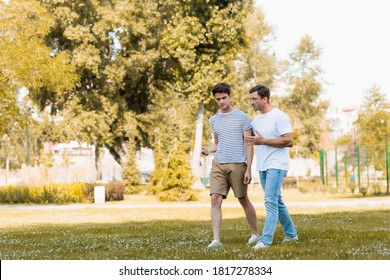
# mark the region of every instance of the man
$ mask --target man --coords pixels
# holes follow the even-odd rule
[[[219,110],[214,116],[210,118],[210,123],[214,137],[214,143],[209,147],[202,147],[202,153],[206,155],[216,152],[212,165],[210,177],[211,217],[213,236],[213,241],[208,245],[208,249],[222,246],[220,238],[220,232],[222,221],[222,213],[221,208],[223,200],[227,197],[230,187],[238,199],[244,210],[252,234],[248,241],[249,245],[259,242],[259,235],[257,225],[257,218],[255,210],[247,195],[247,189],[251,179],[251,167],[253,156],[253,145],[245,145],[244,140],[244,136],[250,136],[252,132],[252,128],[249,117],[239,109],[233,108],[231,101],[230,85],[225,83],[218,83],[213,87],[212,91],[215,100],[219,106]]]
[[[261,115],[256,116],[252,123],[253,129],[255,136],[245,136],[246,143],[256,145],[256,153],[257,161],[256,166],[259,171],[260,181],[264,191],[265,197],[266,218],[261,237],[257,244],[253,248],[256,250],[269,247],[272,243],[278,220],[279,220],[283,228],[285,235],[283,242],[289,242],[298,240],[297,232],[286,206],[282,200],[281,191],[282,183],[287,173],[289,166],[289,150],[293,145],[293,136],[291,123],[289,117],[283,112],[270,104],[270,91],[265,85],[257,85],[250,89],[250,102],[255,111],[260,111]]]

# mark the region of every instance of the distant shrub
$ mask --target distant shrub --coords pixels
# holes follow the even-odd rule
[[[97,186],[104,186],[105,188],[105,201],[119,201],[124,199],[125,187],[126,189],[125,183],[121,181],[113,181],[115,182],[99,183],[87,184],[86,196],[87,196],[89,200],[93,202],[94,200],[94,187]]]
[[[283,188],[296,188],[297,186],[297,178],[295,177],[286,177],[283,181]]]
[[[124,181],[126,186],[130,188],[141,184],[141,174],[138,167],[136,160],[136,153],[134,145],[135,145],[133,140],[129,140],[127,144],[128,152],[130,156],[129,155],[128,159],[124,162],[122,175],[123,181]]]
[[[150,184],[141,184],[143,185],[131,186],[127,186],[126,184],[125,190],[125,194],[130,194],[130,195],[146,193],[148,192],[148,186],[149,188]]]
[[[111,183],[106,186],[106,201],[119,201],[124,199],[125,185],[124,183]]]
[[[172,189],[161,192],[157,195],[159,200],[164,202],[173,201],[183,202],[192,201],[197,201],[198,199],[196,192],[193,190],[181,190],[178,188],[174,188],[176,189]]]
[[[86,183],[52,183],[39,186],[31,186],[23,185],[13,186],[13,185],[0,188],[0,203],[6,203],[10,204],[19,203],[52,203],[56,204],[67,203],[74,203],[89,202],[86,191]]]
[[[197,200],[196,194],[191,188],[192,184],[194,183],[194,179],[192,175],[191,168],[188,159],[188,155],[184,151],[181,144],[178,142],[174,142],[174,147],[170,152],[168,156],[167,164],[166,168],[160,170],[159,175],[160,177],[155,188],[156,193],[160,201],[188,201]]]
[[[381,193],[381,185],[378,183],[374,183],[372,186],[372,190],[375,196],[376,195],[380,195]]]
[[[297,180],[295,184],[296,184],[299,191],[303,193],[313,192],[320,191],[323,185],[320,177],[309,177],[311,178],[304,179],[300,179],[298,183]]]

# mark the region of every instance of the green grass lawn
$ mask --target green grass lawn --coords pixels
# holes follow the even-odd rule
[[[247,260],[259,259],[280,260],[390,260],[390,227],[389,210],[374,210],[352,211],[312,214],[293,214],[293,219],[298,229],[300,241],[292,244],[282,244],[283,233],[279,223],[272,247],[255,252],[246,243],[249,236],[248,226],[240,208],[227,210],[231,215],[225,214],[222,226],[222,248],[209,250],[205,248],[211,240],[212,234],[208,215],[201,219],[195,217],[199,209],[188,209],[188,218],[172,219],[134,220],[130,219],[96,222],[100,214],[91,215],[91,222],[87,218],[81,222],[54,223],[27,223],[20,225],[0,227],[0,259],[7,260],[33,259],[38,260],[127,260],[146,259],[163,260],[209,260],[213,259],[226,260],[232,259]],[[169,216],[170,210],[172,216],[181,209],[171,208],[165,215]],[[259,228],[264,224],[264,217],[259,215]],[[207,209],[199,211],[207,215]],[[108,211],[102,217],[110,216]],[[35,215],[30,213],[29,219]],[[73,215],[77,213],[69,211]],[[1,212],[0,217],[5,215]]]

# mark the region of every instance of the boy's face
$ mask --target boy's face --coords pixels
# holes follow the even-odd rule
[[[222,111],[229,109],[231,102],[231,96],[226,93],[216,93],[214,96],[214,98],[217,103]]]

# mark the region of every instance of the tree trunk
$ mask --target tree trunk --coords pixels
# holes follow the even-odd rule
[[[121,166],[122,166],[123,161],[121,156],[119,154],[114,147],[106,145],[106,147],[109,151],[110,153],[113,157],[116,162]]]
[[[96,175],[96,179],[97,181],[102,179],[102,171],[100,157],[100,148],[96,143],[95,145],[95,161]]]
[[[205,105],[204,105],[203,101],[199,103],[197,119],[196,126],[196,130],[195,139],[192,158],[192,169],[194,177],[197,179],[201,176],[200,160],[201,154],[202,141],[203,133],[204,110]]]

